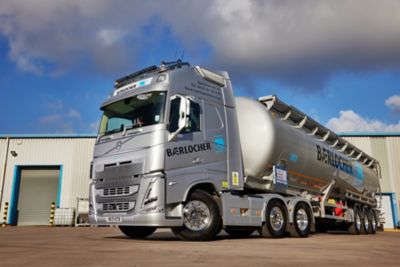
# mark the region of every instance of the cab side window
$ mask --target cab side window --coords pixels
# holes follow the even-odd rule
[[[192,101],[190,101],[190,111],[189,118],[188,127],[184,128],[182,132],[184,133],[188,133],[200,131],[200,106],[199,104]]]
[[[181,133],[190,133],[198,131],[200,131],[200,105],[190,100],[190,111],[188,121],[188,127],[184,128]],[[169,131],[172,132],[176,131],[178,129],[180,99],[175,99],[171,101],[171,106],[169,124]]]
[[[170,132],[174,132],[178,129],[179,115],[180,99],[176,98],[171,101],[170,113],[169,124],[169,130]]]

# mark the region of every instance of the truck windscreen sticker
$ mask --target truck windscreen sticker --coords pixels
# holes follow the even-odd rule
[[[151,84],[151,82],[153,78],[151,77],[133,83],[119,89],[114,91],[113,95],[115,96],[115,95],[128,91],[135,89]]]
[[[207,142],[205,143],[198,144],[192,145],[182,146],[171,148],[166,149],[167,156],[169,157],[173,156],[177,156],[185,154],[189,154],[191,153],[204,151],[211,150],[211,143]]]
[[[318,145],[316,145],[317,149],[317,157],[318,161],[320,161],[326,164],[336,168],[342,171],[351,175],[354,175],[352,166],[351,161],[347,160],[339,155],[336,154]]]

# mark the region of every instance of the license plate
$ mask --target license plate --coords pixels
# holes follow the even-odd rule
[[[122,217],[118,217],[112,216],[114,217],[106,217],[106,222],[111,223],[121,223],[122,221]]]

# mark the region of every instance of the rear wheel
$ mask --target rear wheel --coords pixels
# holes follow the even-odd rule
[[[369,226],[370,224],[369,233],[372,234],[376,234],[377,228],[377,218],[376,213],[374,209],[371,209],[369,213]]]
[[[226,232],[230,235],[237,238],[243,238],[251,236],[253,234],[254,230],[248,230],[232,229],[225,229],[225,233]]]
[[[307,204],[303,203],[299,203],[295,206],[294,213],[294,220],[293,224],[294,224],[293,231],[291,233],[292,236],[299,237],[308,237],[311,231],[311,213],[310,209]]]
[[[119,228],[123,234],[124,233],[127,236],[131,238],[144,238],[152,234],[156,231],[157,228],[155,227],[136,226],[119,226]]]
[[[362,224],[361,233],[364,234],[369,234],[370,230],[370,225],[369,210],[366,208],[364,208],[362,212]]]
[[[214,198],[206,192],[201,190],[197,190],[192,193],[188,202],[184,205],[183,212],[183,226],[171,228],[172,232],[182,240],[193,241],[203,241],[211,239],[221,230],[221,218],[218,206]]]
[[[354,221],[350,226],[348,229],[349,233],[353,234],[358,235],[362,232],[363,225],[362,218],[362,214],[358,207],[356,206],[354,209]]]
[[[282,202],[278,200],[274,199],[268,203],[266,211],[266,220],[261,229],[261,236],[264,237],[280,238],[284,237],[286,233],[287,215],[286,208]]]

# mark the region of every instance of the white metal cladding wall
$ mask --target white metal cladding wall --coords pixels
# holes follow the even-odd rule
[[[2,208],[5,201],[10,201],[15,169],[16,166],[51,166],[60,165],[62,173],[61,175],[62,179],[61,190],[60,207],[76,207],[76,197],[88,197],[90,164],[92,160],[95,138],[78,137],[80,138],[14,138],[10,139],[9,151],[15,150],[18,155],[15,157],[9,155],[7,165]],[[4,155],[4,149],[0,150]]]
[[[388,139],[385,137],[371,137],[370,140],[371,140],[372,150],[372,155],[380,162],[382,179],[380,185],[381,183],[381,188],[382,192],[392,192],[394,191],[394,187],[393,180],[389,167],[389,162],[388,147],[387,143]]]
[[[3,174],[5,161],[5,157],[7,152],[6,149],[7,143],[7,139],[5,138],[0,138],[0,199],[1,197],[1,191],[3,179]],[[3,212],[3,210],[0,211],[1,212]],[[1,207],[3,207],[2,204]]]
[[[370,148],[371,153],[370,155],[375,158],[380,162],[382,174],[382,180],[380,181],[381,187],[382,192],[395,192],[398,200],[400,197],[400,136],[364,136],[360,137],[354,136],[344,136],[344,138],[361,149],[367,153]],[[400,202],[396,204],[399,207]]]
[[[390,173],[393,180],[394,191],[396,195],[398,201],[400,197],[400,137],[396,137],[394,138],[387,138],[387,144],[389,172]]]

